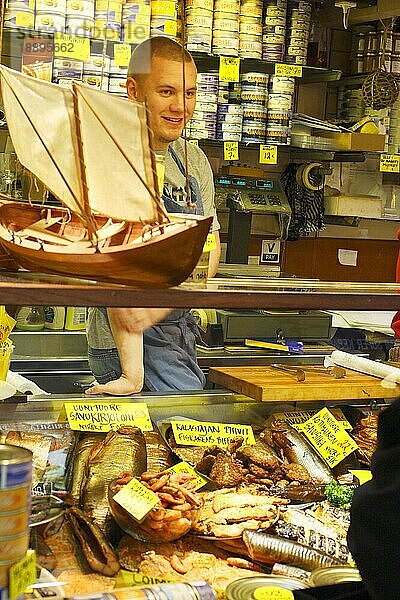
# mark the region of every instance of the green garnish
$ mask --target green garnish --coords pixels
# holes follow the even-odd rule
[[[331,481],[325,488],[324,492],[326,499],[330,501],[332,504],[343,507],[345,509],[350,509],[352,498],[354,493],[353,489],[346,485],[342,485],[335,481]]]

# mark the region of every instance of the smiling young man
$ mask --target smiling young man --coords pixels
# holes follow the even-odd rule
[[[192,213],[213,216],[212,230],[216,240],[216,249],[210,253],[209,277],[217,272],[220,254],[219,227],[215,211],[213,175],[208,160],[202,150],[192,144],[186,144],[181,138],[184,127],[193,114],[196,100],[196,86],[197,70],[191,55],[173,40],[165,37],[156,37],[145,41],[133,51],[128,70],[127,87],[129,99],[145,102],[149,112],[149,123],[153,136],[153,146],[156,153],[165,153],[165,175],[163,199],[166,210],[173,213]],[[195,321],[188,310],[150,309],[125,308],[121,309],[107,309],[95,308],[89,310],[88,328],[89,364],[98,383],[90,388],[87,393],[131,394],[142,390],[143,384],[151,391],[188,390],[203,389],[206,380],[197,363],[195,344]],[[186,189],[186,162],[190,193],[188,200]]]

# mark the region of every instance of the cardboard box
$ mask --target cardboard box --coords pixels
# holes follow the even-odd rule
[[[380,197],[376,196],[355,195],[351,196],[339,195],[341,196],[328,196],[324,197],[325,214],[329,215],[350,216],[368,218],[382,218],[382,201]]]
[[[385,145],[385,135],[377,134],[332,132],[328,131],[318,131],[319,136],[332,140],[332,149],[340,151],[370,151],[383,152]]]

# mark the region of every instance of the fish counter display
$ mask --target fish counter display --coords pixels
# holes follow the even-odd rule
[[[33,480],[30,547],[36,550],[38,564],[49,571],[61,585],[56,595],[70,597],[85,593],[94,594],[139,585],[203,581],[220,597],[238,580],[251,577],[262,578],[263,585],[278,585],[287,589],[302,589],[325,580],[313,576],[317,569],[329,572],[330,581],[352,580],[359,577],[346,543],[351,497],[361,470],[367,468],[376,443],[377,412],[342,407],[329,412],[344,431],[344,423],[355,448],[334,466],[319,453],[301,428],[318,410],[275,413],[251,423],[242,436],[233,434],[219,443],[182,444],[172,418],[154,423],[152,431],[143,431],[137,426],[123,426],[107,432],[73,431],[66,422],[39,423],[29,419],[29,412],[18,423],[0,423],[0,442],[29,449],[33,454]]]

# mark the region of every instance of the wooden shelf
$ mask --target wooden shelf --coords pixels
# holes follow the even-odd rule
[[[222,278],[210,280],[207,289],[192,287],[183,287],[160,290],[147,290],[80,280],[71,278],[22,272],[16,273],[1,272],[0,277],[0,296],[2,304],[23,305],[54,305],[128,307],[158,307],[189,308],[196,307],[215,308],[290,309],[305,310],[309,309],[334,310],[398,310],[400,303],[400,284],[348,283],[324,282],[296,279],[226,279]]]

